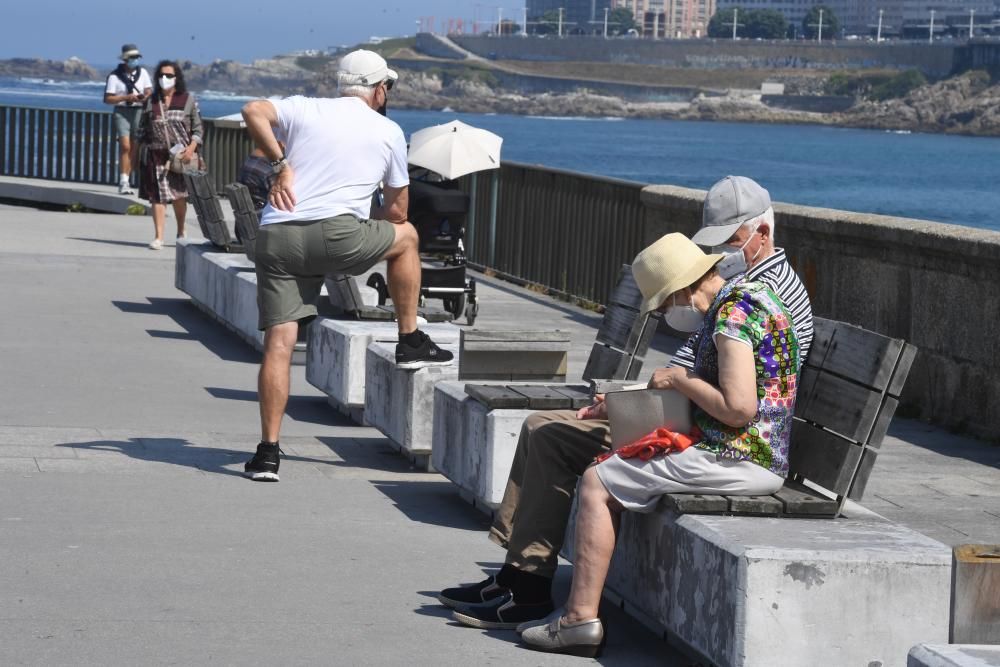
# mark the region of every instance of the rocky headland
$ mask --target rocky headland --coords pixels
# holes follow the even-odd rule
[[[918,87],[900,98],[878,101],[858,99],[848,110],[837,112],[796,111],[767,105],[758,90],[693,91],[686,101],[654,102],[633,100],[581,88],[571,92],[557,93],[547,92],[527,94],[500,86],[494,78],[477,70],[461,75],[433,68],[408,68],[406,60],[394,64],[401,76],[390,98],[394,109],[451,110],[456,112],[601,117],[646,118],[771,123],[805,123],[879,129],[992,136],[1000,136],[1000,85],[984,72],[969,72],[956,77]],[[259,96],[301,94],[327,96],[336,94],[335,59],[285,56],[246,64],[221,60],[207,65],[182,62],[189,85],[196,90],[212,90]],[[76,58],[63,61],[28,59],[0,60],[0,76],[46,78],[60,80],[99,80],[106,75]],[[814,77],[798,80],[793,77],[786,84],[786,91],[801,95],[820,94],[823,83]]]

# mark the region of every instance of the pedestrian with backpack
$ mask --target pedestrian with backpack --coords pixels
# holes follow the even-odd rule
[[[137,152],[139,142],[133,141],[138,125],[143,103],[152,92],[152,80],[147,70],[138,64],[142,56],[135,44],[124,44],[122,48],[120,58],[121,62],[115,70],[108,75],[104,96],[105,103],[114,105],[113,119],[119,146],[119,163],[120,169],[119,194],[133,194],[130,184],[130,176]]]

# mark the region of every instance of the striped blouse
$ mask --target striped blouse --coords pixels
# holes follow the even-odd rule
[[[777,247],[774,254],[750,269],[745,276],[748,281],[763,282],[780,298],[785,308],[791,316],[793,327],[799,344],[800,368],[805,362],[813,337],[813,325],[811,305],[807,291],[798,276],[788,263],[783,249]],[[671,360],[669,366],[679,366],[693,370],[699,335],[696,331],[677,352]]]

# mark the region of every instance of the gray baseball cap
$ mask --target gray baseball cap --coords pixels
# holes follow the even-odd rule
[[[742,223],[762,215],[772,204],[768,191],[750,178],[741,176],[727,176],[712,186],[705,197],[703,211],[702,226],[692,238],[696,244],[709,247],[723,244],[734,235]]]

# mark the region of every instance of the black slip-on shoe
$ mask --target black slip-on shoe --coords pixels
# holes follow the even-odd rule
[[[496,582],[496,576],[491,576],[483,581],[475,584],[444,589],[438,594],[438,600],[444,605],[454,609],[459,609],[471,605],[476,605],[493,600],[509,592],[509,589],[499,586]]]
[[[256,452],[252,459],[245,464],[243,475],[255,481],[279,482],[278,471],[280,463],[279,458],[280,449],[278,445],[269,445],[262,443],[257,446]]]
[[[426,333],[418,330],[420,344],[413,346],[404,342],[397,343],[395,357],[397,367],[406,370],[414,370],[431,366],[450,366],[453,362],[453,354],[449,351],[443,349],[434,343]]]
[[[553,612],[554,606],[551,601],[535,604],[519,604],[515,602],[512,595],[507,594],[488,602],[477,605],[472,605],[453,612],[452,616],[455,621],[467,626],[485,629],[515,629],[523,623],[544,618]]]

